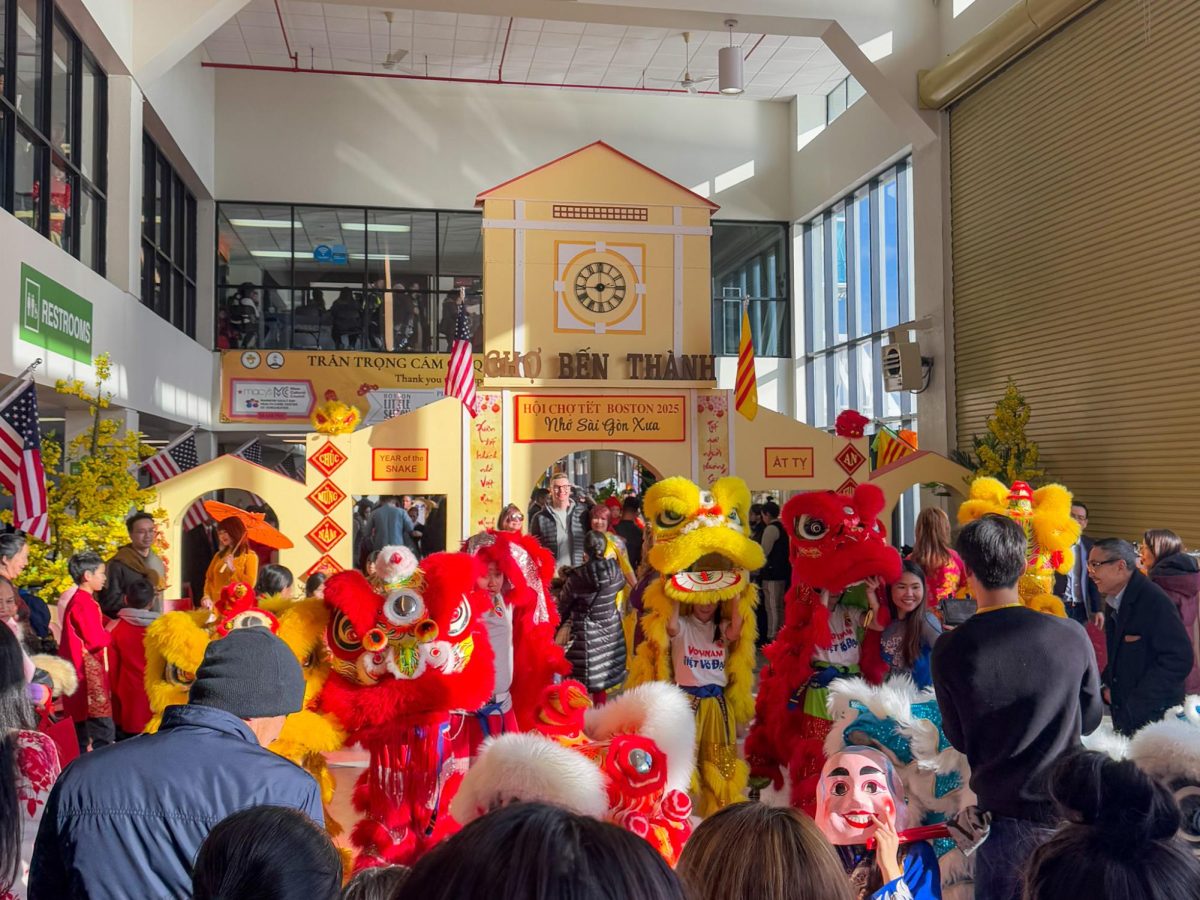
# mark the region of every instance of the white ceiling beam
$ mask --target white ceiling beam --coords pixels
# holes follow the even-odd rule
[[[133,0],[133,76],[143,85],[158,79],[199,47],[203,42],[247,5],[248,0],[148,0]]]

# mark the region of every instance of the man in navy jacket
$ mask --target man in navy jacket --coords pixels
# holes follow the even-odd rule
[[[234,812],[261,804],[294,808],[323,825],[321,799],[316,781],[303,769],[264,748],[277,737],[287,715],[303,708],[304,680],[300,666],[287,646],[266,628],[242,628],[209,645],[186,704],[167,708],[159,731],[86,754],[68,766],[53,789],[45,807],[32,858],[28,894],[31,900],[191,897],[191,866],[210,828]]]

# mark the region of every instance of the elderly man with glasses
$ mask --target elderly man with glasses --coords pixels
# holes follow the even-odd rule
[[[1137,569],[1137,551],[1129,541],[1112,538],[1096,542],[1089,553],[1088,572],[1110,607],[1105,627],[1108,663],[1102,676],[1105,700],[1111,705],[1114,729],[1122,734],[1131,735],[1145,725],[1159,720],[1167,710],[1184,702],[1184,681],[1193,665],[1193,650],[1179,613],[1168,596]]]

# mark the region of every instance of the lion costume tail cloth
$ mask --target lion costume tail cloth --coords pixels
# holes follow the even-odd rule
[[[647,561],[660,576],[645,589],[641,625],[644,636],[635,656],[629,684],[637,685],[655,681],[676,681],[689,696],[696,714],[697,762],[692,787],[700,816],[706,816],[742,797],[750,771],[737,752],[736,730],[753,716],[752,686],[755,662],[757,588],[750,582],[750,573],[764,565],[763,551],[748,535],[749,491],[741,478],[722,478],[705,491],[683,477],[672,477],[656,483],[645,493],[644,512],[653,537]],[[684,617],[696,606],[718,605],[717,622],[741,621],[740,633],[723,648],[723,677],[694,678],[674,665],[672,641],[667,629],[676,603]],[[685,655],[678,654],[686,669]]]

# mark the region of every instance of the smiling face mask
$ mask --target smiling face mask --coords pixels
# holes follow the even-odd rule
[[[831,756],[822,770],[818,787],[816,819],[823,834],[834,845],[861,845],[874,835],[876,828],[871,816],[893,821],[897,832],[905,827],[905,808],[903,788],[892,764],[882,753],[866,747],[852,746]]]

